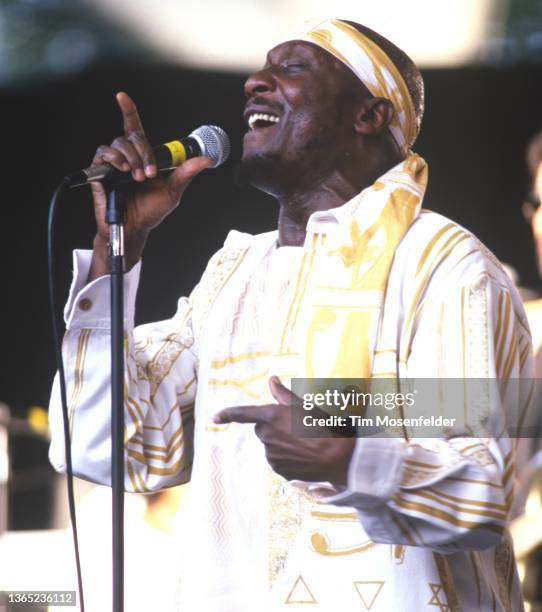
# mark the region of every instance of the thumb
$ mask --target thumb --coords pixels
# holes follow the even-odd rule
[[[271,393],[276,401],[280,404],[285,405],[293,405],[299,403],[297,396],[293,393],[286,387],[282,384],[278,376],[272,376],[269,380],[269,384]]]
[[[212,162],[209,158],[202,156],[198,156],[190,159],[178,166],[169,178],[170,188],[174,191],[181,195],[184,190],[195,176],[210,166]]]

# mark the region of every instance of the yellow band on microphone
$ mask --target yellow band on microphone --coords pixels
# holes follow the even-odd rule
[[[171,166],[174,167],[179,165],[186,161],[186,150],[181,141],[175,140],[164,144],[169,149],[171,156],[172,162]]]

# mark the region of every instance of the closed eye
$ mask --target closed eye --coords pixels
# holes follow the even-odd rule
[[[286,71],[288,72],[292,72],[301,71],[307,68],[307,65],[303,63],[297,62],[290,62],[288,63],[282,64],[282,68]]]

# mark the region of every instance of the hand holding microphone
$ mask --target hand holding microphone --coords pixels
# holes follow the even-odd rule
[[[212,161],[211,167],[216,167],[222,164],[229,156],[230,148],[229,138],[222,128],[216,126],[204,125],[193,131],[188,137],[168,142],[153,148],[155,162],[158,172],[170,171],[193,157],[205,156]],[[132,183],[135,179],[129,171],[123,172],[116,170],[111,164],[98,164],[66,176],[64,182],[70,187],[77,187],[97,182],[107,183],[108,187],[115,188]]]
[[[229,151],[229,141],[227,136],[220,128],[209,134],[207,125],[192,133],[188,138],[161,146],[153,149],[146,137],[135,103],[126,93],[120,92],[116,97],[123,117],[124,135],[115,139],[110,146],[102,145],[98,147],[90,168],[70,176],[73,185],[90,182],[93,195],[96,220],[98,229],[94,244],[94,251],[88,282],[108,273],[107,244],[109,237],[109,227],[104,220],[107,201],[103,185],[98,180],[107,174],[111,176],[110,167],[114,169],[115,181],[119,180],[120,173],[131,179],[131,184],[125,189],[126,197],[127,219],[124,228],[125,238],[126,268],[130,268],[139,260],[149,232],[177,207],[184,191],[194,177],[207,167],[214,167],[225,161]],[[169,175],[161,175],[159,171],[176,165],[180,163]]]

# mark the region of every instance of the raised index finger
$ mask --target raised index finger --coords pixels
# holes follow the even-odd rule
[[[144,133],[143,127],[136,105],[129,95],[124,92],[120,92],[115,95],[123,117],[124,134],[127,137],[134,133]]]

